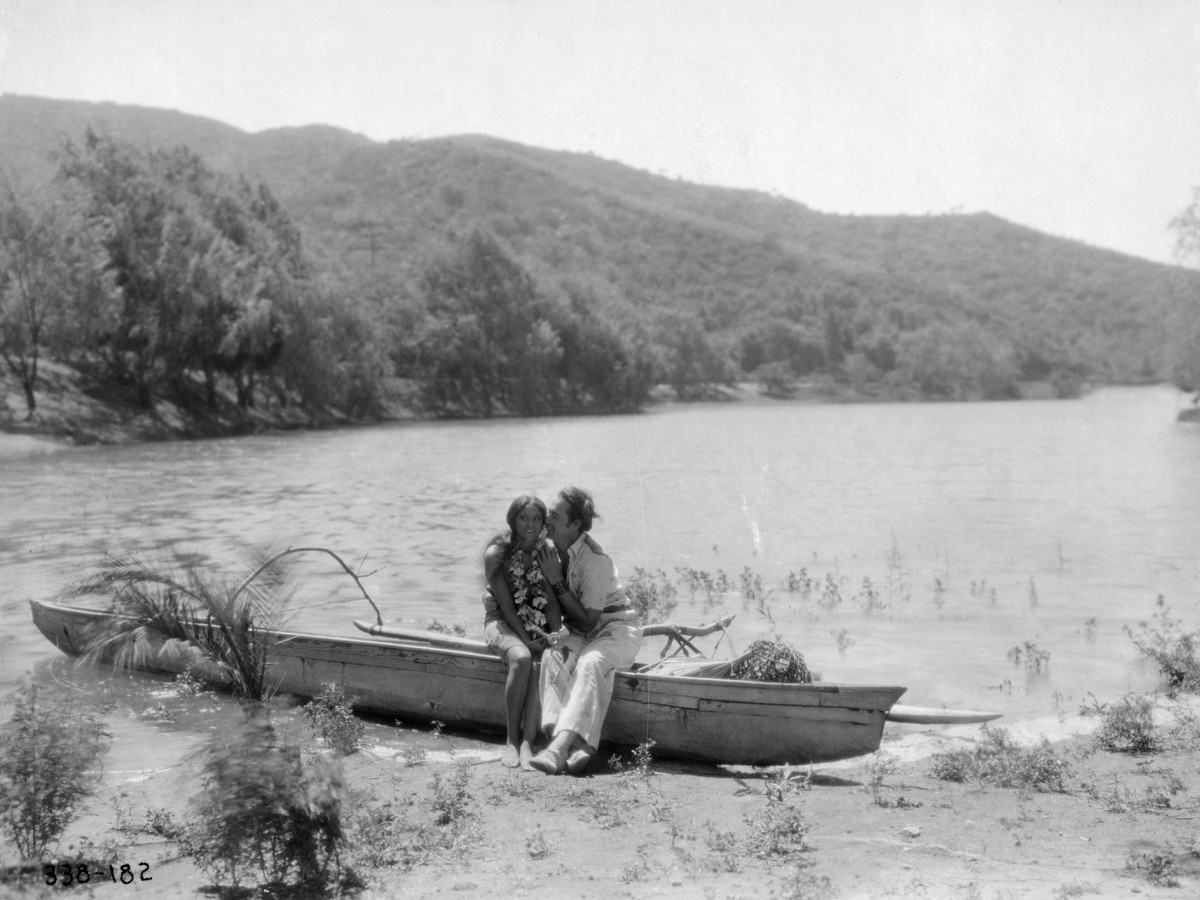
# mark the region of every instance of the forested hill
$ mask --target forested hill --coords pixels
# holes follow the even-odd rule
[[[1086,381],[1131,381],[1170,377],[1170,315],[1179,298],[1200,285],[1189,271],[1045,235],[991,215],[847,216],[824,214],[777,196],[671,180],[586,154],[542,150],[480,135],[381,143],[333,127],[311,126],[250,134],[221,123],[170,111],[4,95],[0,100],[0,168],[21,188],[50,183],[67,140],[79,145],[87,129],[118,140],[137,153],[187,146],[210,170],[265,184],[302,236],[307,271],[325,306],[372,332],[374,370],[353,377],[416,384],[414,398],[435,413],[474,414],[628,408],[643,402],[652,383],[670,383],[683,398],[709,396],[717,385],[757,378],[770,393],[785,395],[801,380],[878,397],[969,399],[1019,396],[1023,385],[1038,380],[1069,394]],[[521,354],[541,359],[539,374],[557,386],[541,395],[517,384]],[[503,328],[464,299],[473,292],[524,329]],[[341,367],[365,354],[360,347],[329,348]],[[471,361],[479,346],[491,354],[482,368]],[[461,337],[466,324],[480,333],[474,343]]]

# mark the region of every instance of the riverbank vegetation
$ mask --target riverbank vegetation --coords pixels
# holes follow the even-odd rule
[[[140,871],[185,897],[213,893],[266,897],[291,892],[346,896],[433,895],[447,886],[485,896],[510,896],[514,890],[553,892],[568,871],[581,897],[657,888],[802,897],[1081,896],[1103,882],[1145,892],[1194,888],[1200,881],[1200,844],[1193,824],[1200,807],[1200,715],[1194,685],[1171,674],[1195,665],[1194,631],[1159,601],[1153,616],[1127,637],[1149,659],[1166,646],[1172,666],[1161,670],[1164,692],[1094,700],[1080,708],[1067,740],[1015,734],[995,725],[919,733],[936,748],[917,755],[890,728],[883,749],[869,758],[817,769],[695,766],[656,759],[652,740],[636,748],[614,748],[589,778],[550,778],[491,765],[500,755],[486,739],[445,733],[439,723],[384,723],[355,717],[336,683],[304,707],[283,696],[228,704],[188,674],[171,683],[144,677],[123,686],[123,736],[186,719],[215,726],[203,752],[156,760],[151,775],[96,772],[113,712],[102,698],[30,703],[31,687],[22,687],[12,722],[3,726],[0,819],[7,829],[0,875],[35,897],[46,878]],[[734,577],[721,570],[636,571],[632,580],[641,607],[655,619],[690,591],[695,607],[736,602],[753,615],[773,597],[785,596],[821,615],[855,578],[802,568],[772,584],[748,567]],[[215,591],[194,586],[212,573],[172,574],[143,564],[108,567],[92,584],[135,594],[149,583],[190,597]],[[70,795],[52,829],[32,845],[15,843],[10,825]],[[833,605],[856,605],[864,618],[899,612],[879,607],[878,590],[865,588]],[[910,580],[897,589],[895,604],[933,603],[938,594]],[[274,564],[270,557],[223,592],[236,597]],[[988,603],[984,585],[942,599]],[[52,780],[18,778],[34,757]],[[888,556],[896,580],[910,579],[898,550]],[[80,691],[59,677],[59,689]]]
[[[1049,237],[989,216],[847,217],[824,215],[778,197],[678,183],[584,155],[555,153],[480,137],[376,143],[332,129],[288,129],[255,136],[179,114],[5,96],[0,103],[6,183],[0,193],[0,353],[21,405],[7,415],[36,425],[47,360],[83,374],[85,391],[164,420],[163,432],[202,433],[376,419],[395,415],[478,416],[628,412],[663,394],[687,401],[728,396],[730,386],[752,381],[765,396],[953,400],[1076,395],[1087,383],[1167,380],[1193,384],[1197,277],[1192,273]],[[1186,252],[1196,217],[1189,211],[1175,225]]]

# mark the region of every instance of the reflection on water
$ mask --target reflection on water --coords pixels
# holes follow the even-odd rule
[[[1193,626],[1200,620],[1195,547],[1200,509],[1200,429],[1173,421],[1181,399],[1172,389],[1107,389],[1080,401],[933,405],[713,405],[659,410],[635,417],[403,424],[368,429],[31,454],[0,451],[0,564],[0,689],[7,691],[18,674],[57,654],[30,625],[26,598],[50,596],[106,553],[159,545],[200,553],[235,577],[249,570],[245,547],[325,546],[372,573],[366,583],[389,619],[424,625],[434,619],[480,633],[480,555],[514,495],[532,490],[548,498],[567,482],[591,488],[602,516],[594,532],[623,569],[722,571],[736,587],[746,566],[763,577],[774,624],[828,680],[905,683],[910,704],[997,708],[1016,718],[1075,713],[1089,691],[1104,701],[1156,682],[1121,629],[1149,616],[1159,593]],[[330,597],[354,597],[354,586],[319,555],[304,562],[296,628],[353,634],[350,619],[370,617],[365,601],[323,606]],[[678,620],[700,621],[722,611],[738,613],[733,636],[738,648],[772,626],[734,592],[709,598],[682,588]],[[1051,656],[1039,673],[1010,662],[1007,651],[1027,641]],[[808,597],[784,590],[784,578],[803,569],[817,583]],[[841,602],[821,595],[831,581]]]

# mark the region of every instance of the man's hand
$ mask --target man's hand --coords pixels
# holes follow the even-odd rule
[[[538,556],[538,563],[542,573],[551,584],[555,584],[563,579],[562,563],[557,550],[552,544],[545,544],[540,550]]]

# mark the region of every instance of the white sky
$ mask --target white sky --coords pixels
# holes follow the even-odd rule
[[[838,0],[192,0],[0,0],[0,92],[165,107],[210,117],[252,132],[283,125],[332,124],[382,140],[479,132],[545,148],[586,151],[645,170],[700,182],[773,191],[826,212],[909,213],[986,210],[1037,229],[1162,261],[1172,259],[1170,224],[1200,182],[1200,0],[1010,0]]]

